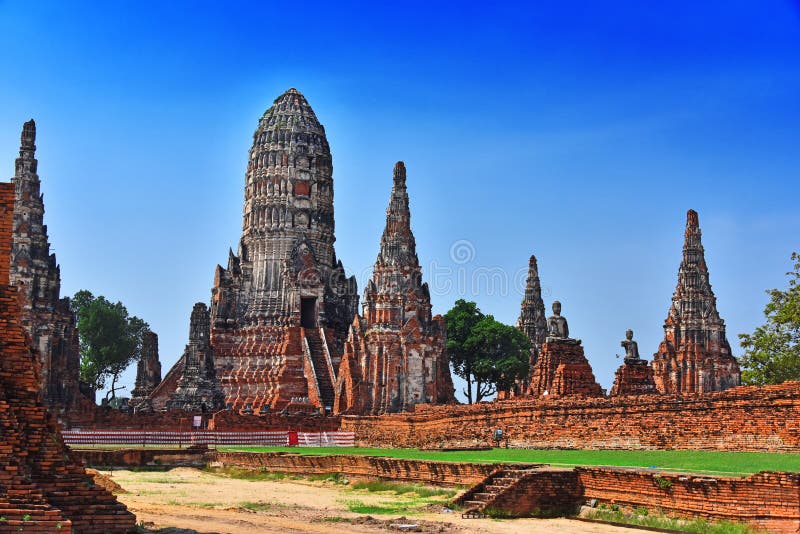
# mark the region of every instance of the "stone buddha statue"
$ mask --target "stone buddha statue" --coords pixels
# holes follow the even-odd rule
[[[638,343],[633,340],[633,331],[629,328],[626,332],[626,339],[621,342],[621,346],[624,347],[626,352],[625,359],[626,362],[637,362],[641,360],[638,349]]]
[[[569,335],[569,331],[567,319],[560,315],[561,311],[561,303],[557,300],[553,302],[552,307],[553,315],[547,319],[547,342],[556,342],[572,344],[579,344],[581,340],[570,338]]]

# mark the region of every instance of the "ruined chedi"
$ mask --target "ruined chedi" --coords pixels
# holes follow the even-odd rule
[[[657,390],[662,393],[697,393],[723,390],[740,385],[740,373],[737,361],[732,355],[730,346],[726,336],[725,325],[716,308],[716,299],[712,291],[701,239],[701,234],[697,211],[688,210],[683,255],[678,274],[678,281],[664,327],[665,335],[652,362]]]
[[[60,270],[55,254],[50,253],[47,226],[43,224],[44,210],[43,196],[40,192],[41,183],[37,171],[38,162],[35,156],[36,126],[34,121],[30,120],[23,125],[19,155],[15,163],[15,174],[11,181],[14,185],[15,197],[10,282],[18,290],[22,309],[21,323],[30,337],[41,361],[41,388],[46,405],[61,416],[77,406],[79,394],[80,358],[78,334],[74,315],[71,310],[69,298],[60,298]]]
[[[137,372],[134,389],[131,392],[131,399],[130,404],[135,407],[146,399],[155,389],[161,381],[161,364],[159,359],[158,346],[158,335],[148,329],[143,335],[142,342],[141,355],[137,363]]]
[[[406,411],[418,404],[427,403],[441,404],[454,402],[454,390],[445,349],[445,326],[442,316],[432,317],[429,287],[423,280],[410,221],[409,199],[406,186],[406,170],[402,161],[394,167],[393,185],[386,214],[386,222],[372,276],[365,289],[363,300],[363,317],[356,317],[350,329],[337,379],[334,412],[352,414],[377,414]]]
[[[0,184],[0,340],[0,434],[2,441],[0,448],[0,507],[2,518],[0,532],[74,532],[84,534],[120,534],[134,531],[136,518],[109,492],[100,486],[92,483],[84,468],[65,445],[53,412],[46,409],[41,388],[41,360],[21,320],[30,321],[31,311],[20,309],[20,303],[29,304],[27,297],[10,284],[9,276],[15,196],[21,187],[17,184]],[[33,138],[33,124],[29,123],[27,142],[32,152]],[[27,172],[35,172],[27,158]]]
[[[294,399],[305,399],[322,410],[333,406],[333,386],[348,328],[358,310],[358,297],[355,277],[348,278],[334,251],[334,225],[332,159],[325,131],[304,96],[295,89],[288,89],[262,116],[254,135],[245,178],[245,195],[242,232],[237,255],[230,251],[227,267],[217,266],[211,300],[211,340],[214,347],[216,367],[227,402],[235,409],[244,408],[258,412],[283,408]]]
[[[626,332],[626,339],[620,343],[625,350],[624,363],[616,370],[614,383],[609,396],[641,395],[657,393],[653,376],[653,370],[646,360],[642,359],[639,354],[638,344],[633,338],[633,331],[629,328]]]
[[[196,303],[193,308],[190,321],[189,341],[181,358],[182,364],[182,373],[177,382],[177,388],[166,404],[167,409],[176,409],[195,412],[212,412],[224,408],[225,402],[224,396],[219,386],[216,374],[213,351],[210,341],[210,316],[208,308],[204,303]]]
[[[603,396],[602,387],[597,383],[590,365],[585,355],[580,339],[571,338],[567,320],[561,314],[561,303],[555,300],[552,305],[553,315],[547,319],[547,334],[538,359],[532,368],[529,383],[529,394],[536,397],[547,396],[568,396],[577,395],[591,397]]]
[[[547,322],[541,292],[541,287],[536,256],[531,255],[529,261],[529,266],[524,297],[522,301],[520,315],[517,322],[517,327],[525,333],[531,343],[530,368],[535,365],[547,336]]]

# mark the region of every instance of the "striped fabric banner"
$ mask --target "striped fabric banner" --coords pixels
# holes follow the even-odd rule
[[[69,430],[62,433],[65,443],[72,446],[89,445],[130,445],[135,446],[186,445],[201,444],[223,446],[282,446],[325,447],[354,447],[355,436],[354,432],[308,432],[286,431],[260,432],[220,432],[200,430],[179,432],[149,431],[93,431]]]

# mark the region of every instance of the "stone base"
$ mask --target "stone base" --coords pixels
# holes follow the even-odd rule
[[[553,396],[564,396],[577,395],[593,397],[604,395],[602,388],[597,383],[590,365],[584,354],[583,348],[580,344],[555,341],[548,341],[543,344],[541,353],[531,372],[528,394],[537,397],[548,395]]]
[[[647,360],[627,360],[616,372],[614,384],[610,393],[611,396],[655,394],[657,392],[653,376],[653,370],[648,364]]]

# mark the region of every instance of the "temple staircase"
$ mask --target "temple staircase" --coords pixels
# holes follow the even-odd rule
[[[485,517],[485,510],[490,507],[497,497],[508,491],[522,478],[534,469],[523,468],[525,469],[502,469],[494,472],[481,482],[474,486],[468,490],[456,500],[456,504],[463,506],[465,510],[461,513],[463,518],[481,518]]]
[[[332,407],[334,403],[334,378],[331,374],[331,369],[327,349],[318,328],[305,328],[305,335],[314,369],[316,374],[321,399],[323,407]]]

